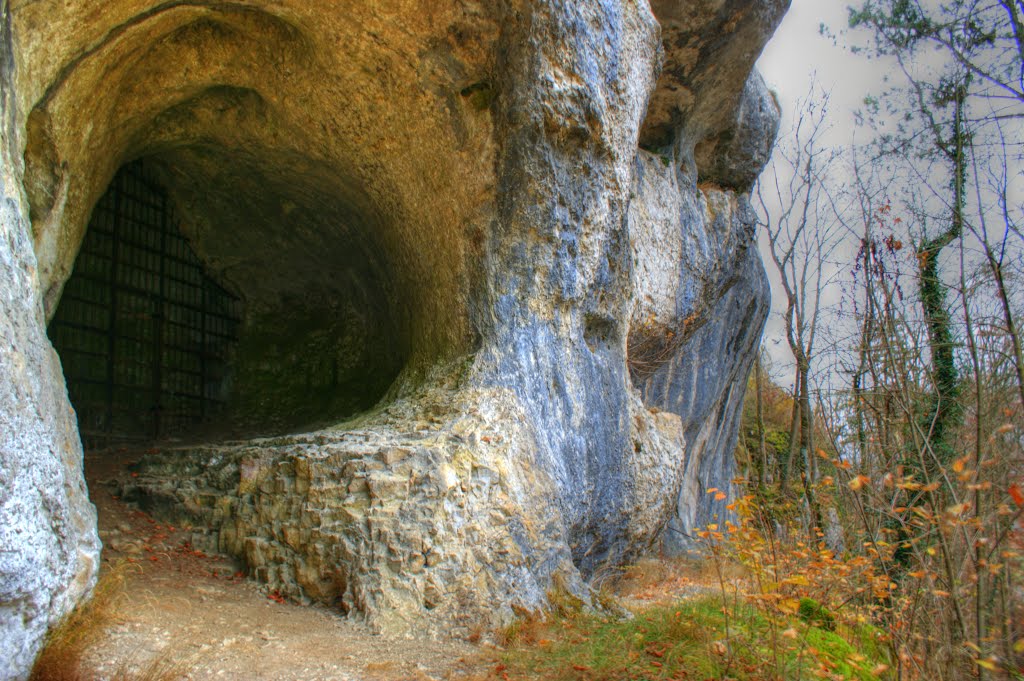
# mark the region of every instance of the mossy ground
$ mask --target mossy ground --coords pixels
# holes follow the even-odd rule
[[[757,681],[769,679],[883,679],[888,661],[870,626],[854,628],[838,625],[834,633],[806,623],[796,617],[774,622],[765,614],[751,605],[731,603],[724,610],[722,600],[714,594],[640,609],[631,620],[590,613],[562,611],[543,619],[526,617],[503,632],[508,649],[501,663],[494,668],[493,678],[609,681],[679,679],[728,679]]]

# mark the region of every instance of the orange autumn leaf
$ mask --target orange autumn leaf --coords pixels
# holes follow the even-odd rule
[[[848,483],[849,488],[855,491],[857,491],[861,489],[865,486],[870,483],[870,478],[865,475],[859,475],[854,478]]]
[[[1019,484],[1014,483],[1010,485],[1008,490],[1011,497],[1015,503],[1019,508],[1024,507],[1024,491],[1023,493]]]
[[[991,659],[979,659],[975,660],[976,664],[985,669],[994,672],[1000,670],[997,664],[994,660],[990,658]]]

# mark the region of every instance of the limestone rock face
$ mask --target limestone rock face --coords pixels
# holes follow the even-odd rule
[[[38,275],[20,183],[18,158],[12,156],[20,136],[11,103],[13,71],[10,25],[5,21],[0,42],[0,97],[2,102],[0,166],[0,678],[18,678],[31,666],[46,628],[90,590],[100,558],[95,511],[87,497],[82,470],[82,453],[73,412],[68,404],[59,360],[46,338]]]
[[[692,529],[713,522],[716,513],[724,519],[728,500],[715,502],[706,489],[729,490],[734,468],[733,457],[747,377],[769,309],[770,287],[754,242],[754,216],[747,197],[709,184],[698,187],[656,157],[641,151],[637,160],[637,200],[630,208],[635,287],[645,293],[635,299],[629,335],[629,359],[634,384],[640,389],[644,404],[679,416],[686,455],[676,510],[662,539],[670,553],[693,547]]]
[[[654,0],[388,2],[333,5],[295,1],[11,0],[3,5],[3,195],[0,248],[4,341],[0,382],[2,493],[0,575],[0,613],[11,678],[24,674],[47,625],[86,592],[95,570],[97,539],[81,473],[81,452],[56,355],[46,340],[45,322],[57,308],[96,203],[120,166],[141,158],[166,189],[187,237],[211,275],[244,300],[246,311],[233,382],[235,422],[256,432],[296,433],[296,422],[320,424],[296,434],[162,452],[147,458],[124,490],[156,513],[193,521],[210,545],[244,558],[253,576],[298,599],[327,602],[386,631],[456,631],[508,620],[518,608],[541,609],[554,588],[589,599],[586,581],[593,573],[656,547],[681,548],[688,530],[718,512],[702,490],[728,487],[744,382],[767,310],[767,285],[753,242],[753,217],[745,194],[767,158],[777,129],[778,107],[751,68],[787,4],[782,0]],[[333,378],[316,384],[319,366]]]

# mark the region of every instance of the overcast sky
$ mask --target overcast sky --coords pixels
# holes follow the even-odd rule
[[[884,67],[879,63],[853,54],[843,46],[844,35],[840,35],[838,43],[821,34],[820,27],[824,23],[834,35],[847,30],[847,7],[858,0],[793,0],[791,8],[758,62],[758,66],[770,88],[776,92],[782,108],[780,139],[787,135],[798,112],[800,101],[807,97],[812,80],[816,80],[820,88],[830,93],[829,121],[831,126],[823,141],[836,146],[842,146],[850,142],[855,133],[854,114],[868,94],[878,94],[883,88]],[[778,294],[780,286],[762,238],[762,251],[773,289],[773,312],[766,329],[766,347],[775,365],[777,378],[785,384],[789,378],[788,373],[792,358],[784,341],[784,326],[780,314],[784,306]]]
[[[780,141],[790,136],[802,101],[807,97],[812,80],[831,97],[826,121],[831,128],[819,142],[844,151],[841,162],[830,165],[831,187],[841,190],[850,183],[842,178],[848,170],[850,142],[868,143],[870,131],[856,128],[854,115],[868,95],[880,95],[887,89],[904,81],[902,75],[893,76],[894,83],[886,82],[886,75],[899,73],[894,59],[872,60],[849,51],[848,44],[867,45],[870,36],[867,31],[850,32],[847,26],[849,5],[860,6],[864,0],[793,0],[791,8],[757,64],[769,86],[776,92],[782,109]],[[1007,205],[1014,220],[1024,221],[1024,166],[1019,149],[1024,148],[1021,126],[1016,122],[1000,123],[976,114],[971,138],[977,140],[979,168],[972,170],[977,195],[968,197],[967,218],[977,226],[1006,224],[997,196],[999,191],[1008,191]],[[762,254],[773,288],[773,313],[765,332],[765,346],[773,360],[776,381],[789,386],[793,360],[785,341],[781,287],[762,232],[760,236]],[[844,286],[837,276],[848,272],[856,254],[859,237],[848,237],[833,251],[826,271],[835,276],[834,284],[824,288],[822,323],[838,341],[850,330],[842,326],[852,318],[847,314],[836,314]],[[907,210],[901,203],[908,193],[922,206],[941,216],[948,207],[948,177],[941,174],[910,182],[911,175],[895,180],[889,188],[896,210]],[[1019,101],[1007,103],[1005,98],[982,97],[969,101],[975,114],[991,113],[997,104],[1003,117],[1011,113],[1024,117],[1024,108]],[[1016,277],[1024,277],[1024,255],[1020,241],[1005,241],[1006,261]],[[969,229],[961,240],[969,274],[981,262],[980,243]],[[946,52],[915,52],[915,68],[922,68],[926,78],[934,75],[933,67],[943,67]],[[952,262],[945,277],[952,290],[959,287],[957,263]],[[773,186],[770,166],[761,178],[766,188]],[[971,303],[984,307],[987,294],[982,290]],[[916,163],[917,169],[927,174],[940,171]],[[823,344],[816,343],[816,355],[823,362]],[[842,211],[842,196],[833,196]],[[823,23],[829,29],[826,36],[819,30]],[[816,369],[819,379],[830,372]],[[907,170],[894,167],[895,177]],[[922,4],[930,6],[938,0],[925,0]],[[908,250],[903,257],[913,258],[913,251]],[[1010,286],[1011,294],[1024,288]],[[1009,157],[999,155],[1012,147]],[[919,237],[923,223],[915,225]],[[945,257],[956,258],[952,250]]]
[[[853,131],[853,112],[861,106],[865,95],[882,90],[883,66],[852,54],[840,44],[836,46],[831,39],[821,35],[819,29],[823,23],[835,34],[847,29],[847,6],[854,4],[849,0],[793,0],[791,8],[757,63],[768,84],[778,95],[783,111],[782,135],[791,123],[799,100],[806,96],[812,79],[816,77],[821,86],[831,93],[834,143],[848,142]]]

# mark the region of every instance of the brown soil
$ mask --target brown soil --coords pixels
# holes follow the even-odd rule
[[[455,679],[476,675],[495,664],[498,655],[493,649],[457,640],[393,639],[375,635],[364,626],[326,608],[290,603],[245,577],[244,567],[225,555],[206,555],[192,547],[190,529],[166,525],[118,500],[108,482],[135,458],[129,451],[86,456],[86,470],[91,496],[98,509],[100,534],[104,543],[102,572],[124,575],[123,596],[117,601],[115,623],[85,658],[86,676],[101,679],[131,675],[146,677],[157,667],[174,669],[169,678],[244,680],[344,680]]]

